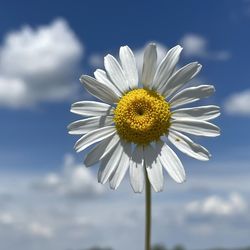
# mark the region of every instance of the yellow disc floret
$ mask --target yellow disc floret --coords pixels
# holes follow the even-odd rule
[[[163,96],[152,90],[144,89],[136,89],[127,93],[121,98],[116,107],[114,113],[114,120],[117,131],[120,137],[129,142],[132,142],[136,144],[143,145],[149,144],[150,142],[158,140],[161,136],[167,132],[169,127],[170,114],[169,104],[165,100]]]

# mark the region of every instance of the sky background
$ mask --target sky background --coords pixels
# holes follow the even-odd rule
[[[143,249],[144,235],[144,194],[133,194],[127,177],[116,192],[96,182],[97,165],[91,169],[83,168],[82,164],[85,153],[76,154],[72,148],[77,138],[67,134],[67,124],[80,118],[69,112],[71,103],[77,101],[91,98],[82,87],[78,79],[82,73],[92,75],[95,69],[103,67],[103,58],[108,52],[117,56],[120,46],[129,45],[134,52],[140,67],[145,45],[151,41],[157,42],[159,57],[163,57],[168,48],[180,43],[184,48],[180,65],[193,61],[199,61],[204,67],[194,83],[214,84],[216,91],[215,95],[201,103],[221,105],[221,116],[214,122],[221,127],[222,132],[221,137],[206,139],[200,137],[197,141],[209,149],[213,156],[210,162],[199,162],[177,153],[183,162],[187,173],[187,181],[182,185],[175,184],[166,174],[166,182],[164,191],[153,195],[153,243],[161,243],[169,247],[181,243],[189,249],[205,249],[209,247],[229,247],[250,245],[250,153],[250,72],[249,68],[250,42],[250,1],[211,0],[207,1],[160,1],[33,1],[10,1],[1,1],[0,16],[0,115],[1,119],[0,142],[0,234],[1,250],[80,250],[94,245],[112,247],[117,250],[134,249]]]

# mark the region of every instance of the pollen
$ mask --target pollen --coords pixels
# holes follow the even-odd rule
[[[130,142],[141,145],[146,145],[153,141],[157,141],[163,135],[168,132],[168,129],[170,125],[170,118],[171,114],[168,102],[166,102],[163,96],[152,90],[144,89],[136,89],[127,93],[121,98],[116,107],[114,111],[114,121],[116,128],[117,132],[121,138],[128,142]]]

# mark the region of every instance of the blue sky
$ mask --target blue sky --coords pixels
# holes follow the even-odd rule
[[[71,102],[91,98],[84,90],[78,80],[82,73],[92,74],[96,67],[102,67],[102,59],[105,54],[110,53],[116,55],[121,45],[129,44],[139,59],[145,45],[150,41],[158,42],[161,55],[169,48],[180,43],[184,48],[180,65],[197,60],[204,66],[195,83],[212,83],[216,89],[215,95],[203,103],[212,103],[222,106],[222,115],[214,122],[222,128],[222,136],[214,139],[197,140],[211,150],[213,157],[209,163],[197,162],[180,155],[185,164],[189,180],[183,185],[177,185],[168,180],[164,193],[155,195],[155,219],[158,224],[155,228],[154,242],[161,242],[170,246],[181,242],[191,248],[218,246],[249,245],[250,221],[249,199],[250,195],[248,180],[250,176],[249,163],[250,136],[248,129],[250,124],[249,47],[250,1],[188,1],[32,1],[2,1],[0,12],[0,110],[1,117],[0,146],[0,231],[4,236],[6,249],[18,249],[18,242],[22,242],[21,249],[65,249],[59,243],[68,227],[72,229],[72,235],[68,235],[68,242],[76,240],[76,250],[83,245],[89,246],[97,244],[113,246],[117,249],[122,249],[119,244],[134,249],[141,249],[143,231],[136,239],[126,233],[143,227],[143,196],[133,195],[127,179],[116,193],[96,184],[95,175],[96,170],[83,170],[78,166],[82,162],[83,154],[76,154],[73,149],[76,138],[67,134],[67,124],[79,118],[69,112]],[[107,210],[107,221],[116,209],[121,211],[121,217],[117,216],[113,226],[108,227],[107,233],[100,235],[107,222],[97,216],[101,212],[94,208],[89,214],[88,207],[96,206]],[[159,219],[164,212],[173,213],[178,208],[179,214],[163,221]],[[57,216],[51,224],[52,212],[65,214],[63,224]],[[72,213],[76,218],[81,217],[83,222],[76,225],[69,219]],[[121,235],[114,241],[111,237],[119,228]],[[130,236],[135,242],[134,246],[124,244]],[[8,242],[9,236],[14,234],[14,241]],[[216,225],[216,220],[221,220],[221,226]],[[27,231],[21,234],[20,227]],[[99,234],[100,240],[92,235]],[[189,237],[197,239],[188,242]],[[131,218],[138,222],[135,226]]]

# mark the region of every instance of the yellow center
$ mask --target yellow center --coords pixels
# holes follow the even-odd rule
[[[157,140],[164,134],[168,131],[169,126],[169,122],[171,114],[170,112],[169,105],[165,100],[163,96],[154,91],[146,89],[136,89],[129,92],[122,97],[118,103],[115,109],[114,114],[114,120],[117,131],[120,137],[129,142],[132,142],[136,144],[145,145]]]

